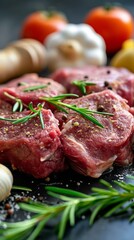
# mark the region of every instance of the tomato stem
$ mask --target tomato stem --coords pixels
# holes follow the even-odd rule
[[[52,11],[41,11],[42,14],[47,17],[50,18],[56,14],[56,12]]]
[[[107,2],[104,6],[104,9],[108,11],[115,7],[120,6],[121,6],[121,4],[117,2],[113,3],[108,2],[108,4]]]

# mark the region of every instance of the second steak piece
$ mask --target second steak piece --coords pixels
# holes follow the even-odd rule
[[[58,112],[54,114],[59,120],[62,126],[61,128],[62,130],[61,139],[63,146],[64,153],[65,153],[69,160],[69,162],[73,169],[82,174],[97,178],[106,170],[112,166],[114,162],[120,165],[127,165],[133,162],[132,140],[134,133],[134,122],[133,115],[129,111],[129,107],[126,103],[124,99],[117,94],[110,90],[106,90],[101,92],[92,94],[76,99],[64,100],[64,103],[75,105],[82,108],[86,108],[91,110],[107,112],[113,114],[113,116],[108,116],[104,115],[94,114],[94,116],[105,128],[101,128],[96,125],[88,120],[84,118],[79,114],[70,110],[68,114]]]
[[[134,74],[123,68],[118,69],[118,68],[111,67],[107,66],[103,67],[89,66],[85,66],[87,67],[75,68],[63,68],[56,71],[51,75],[51,78],[65,86],[68,92],[78,94],[79,96],[83,95],[77,86],[76,86],[72,83],[77,80],[78,81],[83,80],[81,81],[95,83],[95,85],[90,86],[86,86],[86,90],[87,94],[89,94],[93,92],[98,92],[102,91],[106,89],[111,89],[122,97],[125,98],[130,106],[134,106]]]

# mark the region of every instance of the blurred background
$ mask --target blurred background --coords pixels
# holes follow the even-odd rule
[[[96,6],[105,4],[110,1],[107,1],[101,0],[1,0],[0,3],[1,3],[0,12],[0,48],[1,48],[5,47],[8,43],[19,38],[20,38],[20,31],[22,24],[23,21],[26,16],[34,11],[39,10],[57,10],[63,12],[64,12],[68,19],[71,23],[81,23],[83,20],[87,12],[92,8]],[[121,0],[116,3],[120,5],[121,5],[130,11],[133,15],[134,17],[134,1],[132,0]],[[115,1],[111,1],[109,2],[111,3],[115,3]]]

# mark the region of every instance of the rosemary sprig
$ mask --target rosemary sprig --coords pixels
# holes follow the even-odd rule
[[[99,114],[104,115],[113,116],[113,114],[105,112],[102,112],[90,110],[86,108],[82,108],[78,107],[75,105],[68,104],[61,101],[62,100],[66,97],[68,96],[72,96],[72,94],[61,94],[63,95],[59,95],[55,97],[44,97],[40,98],[42,99],[47,102],[48,102],[56,107],[58,110],[63,111],[66,113],[68,113],[66,109],[67,108],[72,110],[78,113],[84,117],[85,118],[102,128],[104,127],[94,116],[93,118],[93,114]],[[78,96],[74,94],[73,96]]]
[[[35,117],[39,116],[41,124],[41,126],[44,130],[45,125],[44,122],[42,115],[42,112],[43,106],[40,102],[35,109],[34,107],[33,109],[33,104],[31,103],[29,103],[28,107],[30,111],[30,114],[25,116],[25,117],[15,119],[11,118],[7,118],[0,116],[0,120],[12,122],[10,123],[15,124],[24,123]]]
[[[23,104],[24,105],[21,100],[22,99],[17,98],[10,94],[6,92],[4,92],[4,95],[13,100],[14,102],[15,100],[15,105],[14,103],[12,111],[15,112],[17,111],[22,112],[23,108]]]
[[[60,204],[52,205],[45,204],[43,203],[30,201],[25,203],[20,203],[20,208],[26,211],[30,212],[35,215],[29,219],[23,221],[17,222],[0,222],[0,226],[1,240],[13,240],[11,239],[20,240],[33,240],[37,238],[45,226],[52,219],[57,219],[56,223],[56,227],[58,227],[58,239],[63,239],[68,224],[71,226],[75,226],[75,220],[81,217],[85,213],[89,215],[89,224],[93,224],[96,219],[101,216],[107,218],[116,215],[122,216],[120,215],[125,212],[130,214],[130,221],[134,220],[134,185],[124,182],[119,181],[114,181],[115,187],[114,187],[105,180],[100,180],[103,187],[99,188],[92,188],[92,191],[90,195],[85,194],[80,192],[69,189],[59,188],[51,186],[47,186],[46,189],[49,195],[55,198],[58,198],[61,202]],[[134,179],[134,177],[130,177]]]
[[[86,90],[86,86],[92,86],[97,85],[95,83],[84,81],[86,80],[76,80],[71,83],[76,86],[77,86],[83,95],[86,95],[87,94]]]

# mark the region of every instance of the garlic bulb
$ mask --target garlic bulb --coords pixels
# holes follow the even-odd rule
[[[7,198],[10,194],[10,193],[12,186],[13,182],[13,178],[12,174],[8,168],[1,164],[0,165],[0,201],[1,201]]]
[[[47,59],[47,64],[48,68],[52,71],[54,71],[59,68],[66,67],[79,67],[87,65],[96,65],[98,66],[105,65],[107,61],[106,50],[106,48],[105,43],[103,39],[100,35],[96,33],[92,27],[86,24],[68,24],[62,30],[51,34],[47,37],[44,44],[45,44]]]

